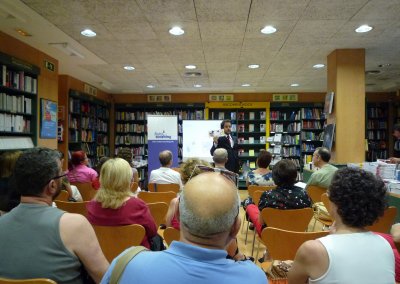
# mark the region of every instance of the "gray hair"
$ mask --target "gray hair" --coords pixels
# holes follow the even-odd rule
[[[183,190],[180,196],[179,208],[180,216],[180,220],[182,224],[186,227],[190,234],[200,237],[205,237],[220,233],[229,231],[234,223],[237,216],[238,216],[240,204],[240,199],[238,193],[235,194],[235,201],[232,205],[229,211],[224,212],[211,218],[207,217],[201,216],[195,213],[195,209],[196,203],[192,202],[187,202],[185,195]]]
[[[228,157],[228,153],[226,149],[222,148],[217,148],[214,152],[213,156],[213,160],[214,162],[219,164],[224,163],[227,161]]]

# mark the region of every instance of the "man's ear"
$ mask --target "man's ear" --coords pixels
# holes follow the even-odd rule
[[[46,186],[45,191],[46,195],[50,195],[50,196],[54,195],[55,191],[56,192],[58,188],[58,186],[55,180],[51,180]]]

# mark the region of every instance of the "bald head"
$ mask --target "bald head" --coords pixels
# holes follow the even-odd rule
[[[239,206],[239,198],[237,190],[234,184],[228,179],[219,173],[203,173],[193,178],[186,184],[181,196],[179,208],[181,226],[191,234],[198,237],[204,237],[211,236],[216,234],[230,231],[238,214]]]
[[[159,157],[160,163],[162,167],[169,167],[172,163],[172,152],[168,150],[163,150],[165,151],[160,152]]]
[[[213,156],[213,160],[215,164],[219,166],[223,166],[224,167],[228,159],[228,154],[226,149],[222,148],[218,148],[214,151]]]

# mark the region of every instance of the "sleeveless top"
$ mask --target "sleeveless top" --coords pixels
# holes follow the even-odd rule
[[[62,242],[59,230],[59,222],[61,217],[65,212],[47,205],[21,203],[11,211],[0,218],[0,277],[13,278],[50,278],[58,283],[79,284],[83,283],[81,277],[81,264],[78,258],[67,249]]]
[[[309,279],[309,283],[328,284],[373,283],[386,284],[395,283],[394,274],[394,254],[388,242],[382,237],[371,232],[363,232],[361,233],[335,234],[317,239],[323,244],[327,251],[329,258],[329,265],[327,271],[320,277],[316,279]]]

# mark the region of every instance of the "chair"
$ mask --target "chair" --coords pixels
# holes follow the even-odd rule
[[[86,206],[89,202],[90,201],[76,202],[69,202],[57,200],[53,201],[56,203],[57,207],[58,208],[65,211],[69,213],[73,213],[80,214],[86,217],[88,215]]]
[[[179,241],[180,237],[180,231],[172,227],[168,227],[164,230],[163,234],[163,238],[169,247],[172,242],[173,241]]]
[[[23,279],[16,279],[0,278],[0,284],[56,284],[58,283],[50,279],[45,278],[41,278]]]
[[[307,191],[308,196],[310,197],[313,203],[320,202],[321,202],[321,195],[325,193],[326,193],[327,189],[319,186],[313,185],[308,185],[306,189]]]
[[[164,202],[168,204],[169,205],[172,199],[178,196],[177,195],[175,192],[150,192],[142,191],[138,193],[138,198],[142,199],[145,203],[149,203]]]
[[[139,186],[137,182],[133,182],[131,185],[131,191],[132,193],[136,193],[136,189],[137,190]]]
[[[151,192],[167,192],[171,191],[177,193],[179,193],[180,189],[180,185],[178,184],[161,184],[149,183],[148,186],[148,190]]]
[[[377,220],[373,225],[366,227],[366,229],[374,232],[387,233],[390,231],[391,227],[395,221],[395,220],[397,213],[397,208],[393,206],[390,206],[385,210],[384,215]]]
[[[83,183],[73,182],[75,183],[71,183],[71,185],[75,185],[78,189],[81,194],[83,201],[89,201],[93,199],[97,191],[93,188],[91,183]]]
[[[158,228],[161,224],[165,224],[165,219],[169,206],[170,205],[164,202],[158,202],[156,203],[149,203],[147,204],[149,208],[151,214]]]
[[[136,224],[121,226],[101,226],[93,225],[94,230],[95,232],[101,248],[106,258],[110,262],[117,256],[126,249],[132,246],[137,246],[141,244],[145,235],[145,229],[142,225]]]
[[[67,202],[69,198],[69,195],[67,191],[63,190],[61,190],[59,194],[56,198],[55,200],[63,201]]]

